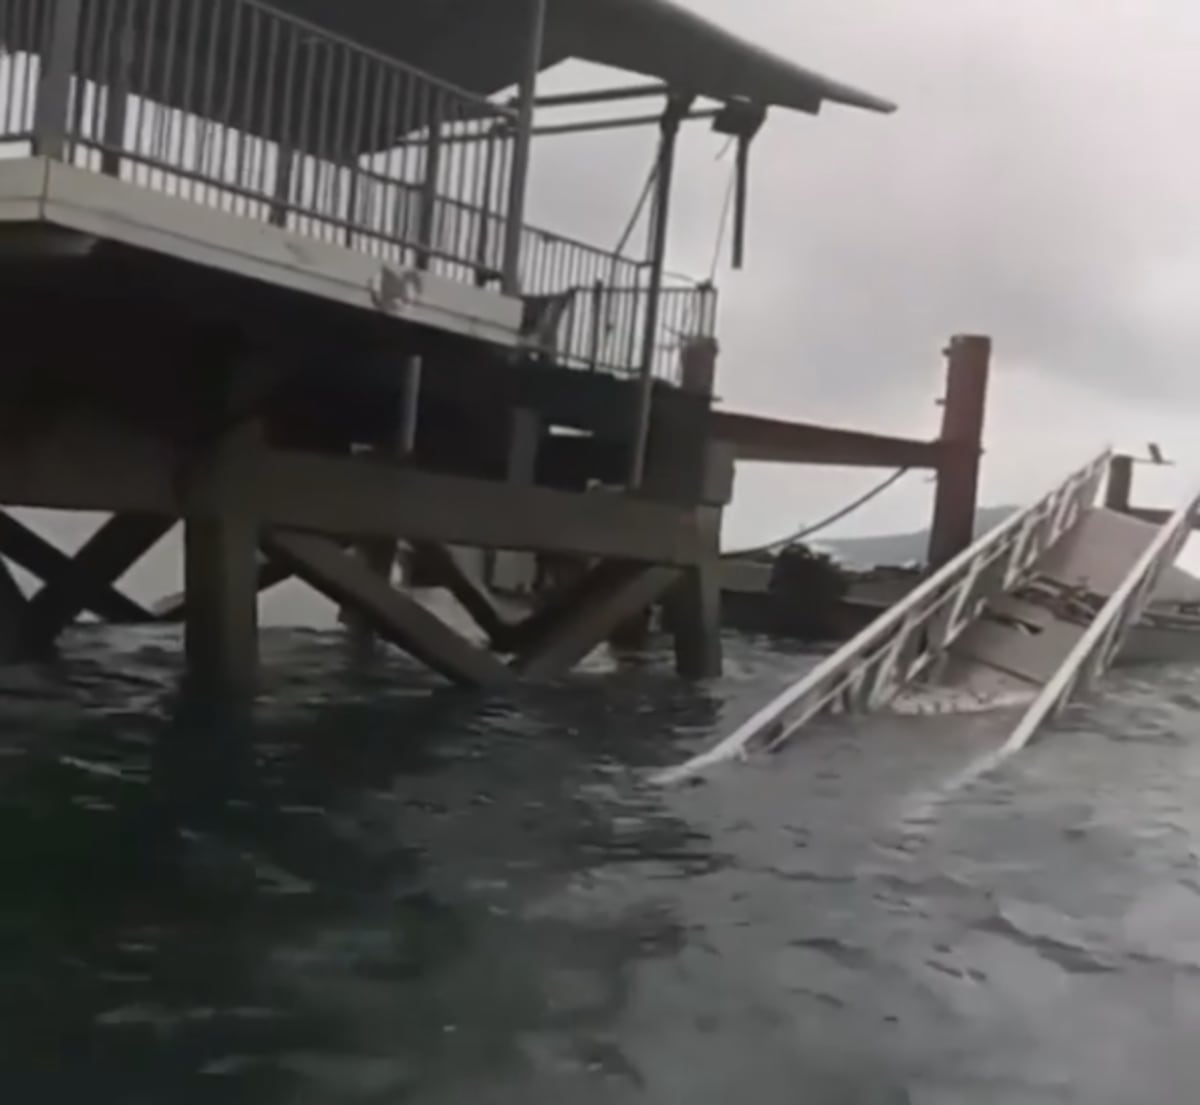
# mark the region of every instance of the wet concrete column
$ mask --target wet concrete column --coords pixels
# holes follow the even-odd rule
[[[252,471],[263,449],[261,423],[253,420],[234,425],[190,462],[184,504],[184,556],[186,603],[185,623],[186,687],[189,697],[207,703],[229,704],[249,701],[255,692],[258,672],[258,555],[259,523],[250,491],[255,482]]]

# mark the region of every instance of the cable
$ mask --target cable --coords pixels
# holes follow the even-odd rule
[[[659,167],[659,158],[655,156],[642,192],[637,201],[627,225],[613,252],[614,257],[618,257],[622,254],[641,218],[644,209],[651,196],[658,177]]]
[[[715,282],[724,245],[737,185],[737,170],[736,165],[731,172],[720,215],[709,278],[710,285]]]
[[[778,550],[802,540],[825,529],[859,509],[878,496],[897,482],[908,472],[909,468],[900,468],[876,486],[830,515],[793,533],[765,544],[721,554],[723,559],[744,557]]]

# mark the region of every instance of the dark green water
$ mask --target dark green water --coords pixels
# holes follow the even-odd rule
[[[76,637],[57,671],[6,675],[0,702],[0,1102],[103,1104],[659,1103],[672,1105],[822,1103],[1186,1105],[1200,1080],[1200,679],[1186,670],[1120,677],[1109,695],[1048,740],[965,791],[944,784],[1002,737],[1007,716],[883,719],[820,730],[770,765],[734,768],[703,785],[664,793],[645,784],[646,769],[678,760],[731,727],[802,662],[744,642],[731,642],[731,674],[702,691],[679,684],[660,655],[497,703],[436,694],[400,659],[356,670],[336,634],[267,634],[267,700],[247,729],[171,722],[176,642],[168,636],[98,633]]]

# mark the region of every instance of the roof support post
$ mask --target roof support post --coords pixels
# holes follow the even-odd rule
[[[681,122],[689,110],[691,98],[672,95],[662,117],[650,246],[649,275],[633,435],[627,485],[636,490],[643,482],[653,394],[653,375],[667,239],[669,208],[674,168],[676,144]]]
[[[33,145],[35,154],[59,160],[65,157],[70,126],[72,82],[72,76],[79,39],[81,19],[81,0],[56,0],[41,57],[41,74],[37,89],[33,123]]]
[[[525,0],[527,17],[525,40],[526,48],[519,85],[517,125],[509,185],[502,267],[502,289],[506,294],[517,295],[520,291],[519,264],[533,132],[537,77],[541,66],[547,7],[547,0]]]

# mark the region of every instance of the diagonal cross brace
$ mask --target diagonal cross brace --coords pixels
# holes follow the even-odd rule
[[[0,511],[0,553],[42,580],[47,587],[67,578],[68,573],[76,573],[75,560],[4,511]],[[110,580],[85,579],[79,581],[83,596],[82,607],[104,620],[123,623],[144,623],[154,620],[151,612],[116,589]]]
[[[128,514],[111,517],[88,539],[73,558],[66,558],[29,602],[25,617],[25,637],[33,649],[45,648],[92,603],[97,594],[113,592],[112,584],[163,537],[175,523],[171,519],[141,514]],[[151,616],[139,606],[139,621],[152,620]]]

